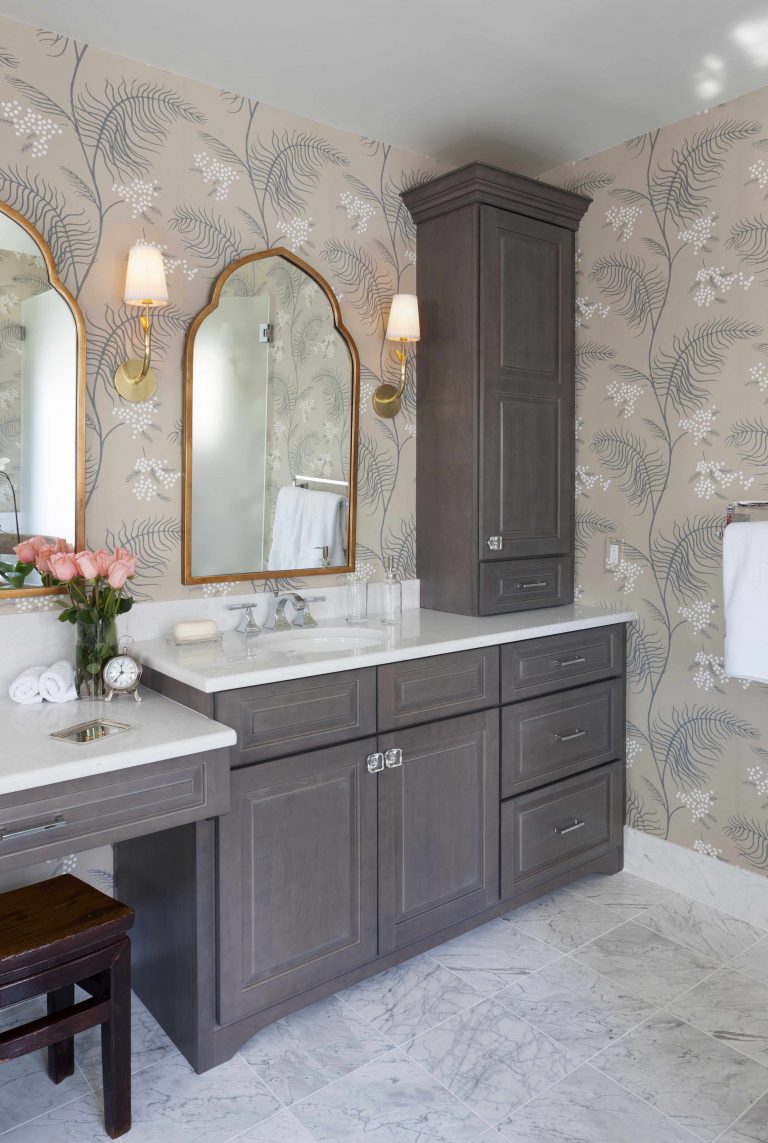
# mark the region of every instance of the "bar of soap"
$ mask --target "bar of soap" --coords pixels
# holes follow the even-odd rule
[[[194,621],[181,621],[176,623],[173,631],[174,637],[178,642],[193,641],[215,638],[218,634],[218,627],[214,620],[207,619]]]

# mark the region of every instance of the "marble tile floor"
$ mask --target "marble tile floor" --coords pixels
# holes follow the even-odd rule
[[[133,1022],[133,1143],[535,1143],[768,1143],[768,932],[625,873],[585,879],[274,1024],[257,1035],[228,1063],[198,1078],[138,1001]],[[57,1088],[44,1074],[42,1053],[0,1066],[0,1143],[88,1143],[105,1138],[101,1121],[99,1033],[91,1032],[77,1038],[77,1074]],[[41,1010],[42,1001],[0,1014],[0,1029]]]

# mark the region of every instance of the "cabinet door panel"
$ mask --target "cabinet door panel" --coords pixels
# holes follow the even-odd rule
[[[492,710],[400,731],[379,737],[379,750],[401,749],[403,765],[379,774],[379,952],[404,946],[484,909],[499,899],[498,872],[499,785],[498,768],[498,711]]]
[[[242,769],[232,772],[232,811],[219,819],[220,951],[219,976],[219,1020],[230,1023],[369,961],[376,955],[376,777],[366,772],[365,757],[376,749],[375,738]]]
[[[482,440],[479,557],[488,560],[565,554],[571,549],[574,447],[573,442],[573,235],[569,230],[484,206],[481,224],[481,312],[483,316],[481,346]],[[491,537],[499,538],[491,548],[488,543]]]

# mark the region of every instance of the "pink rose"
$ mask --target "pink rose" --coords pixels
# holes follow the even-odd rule
[[[59,552],[53,551],[49,557],[50,569],[54,577],[61,582],[68,582],[79,575],[79,570],[77,562],[73,554],[64,552]]]
[[[39,549],[35,561],[38,572],[42,575],[51,573],[50,557],[54,552],[54,545],[47,544]]]
[[[105,550],[101,549],[93,553],[97,566],[97,575],[105,578],[108,576],[110,567],[113,561],[113,556]]]
[[[95,554],[87,549],[76,554],[75,558],[80,575],[89,580],[95,579],[99,573],[98,568],[98,562]]]
[[[13,550],[21,563],[28,564],[34,563],[38,553],[46,544],[45,539],[40,536],[36,536],[20,543]]]
[[[63,538],[56,538],[54,545],[54,551],[58,554],[73,553],[75,548]]]
[[[125,585],[126,581],[135,571],[135,559],[132,564],[128,559],[115,559],[112,564],[109,571],[108,580],[109,585],[114,589],[121,589]]]
[[[114,561],[120,561],[128,563],[130,567],[129,576],[134,576],[136,569],[136,558],[128,549],[119,547],[115,549],[113,557]]]

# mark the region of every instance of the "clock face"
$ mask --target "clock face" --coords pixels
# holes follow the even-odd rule
[[[127,655],[119,655],[109,660],[104,668],[104,680],[114,691],[129,691],[137,686],[140,675],[140,666],[135,659]]]

